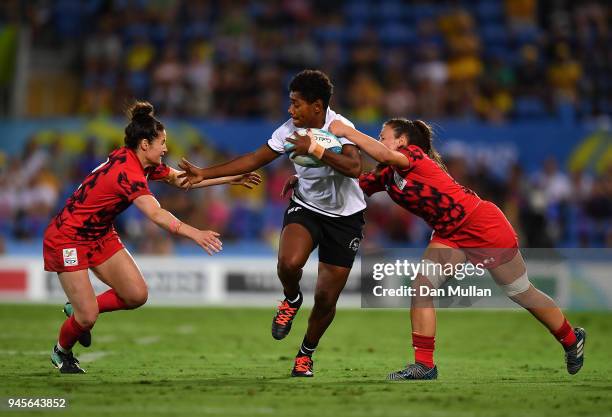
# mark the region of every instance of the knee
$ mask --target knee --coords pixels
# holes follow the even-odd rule
[[[501,287],[508,297],[517,302],[526,295],[528,291],[532,286],[529,280],[527,273],[525,272],[524,274],[509,284],[503,285]]]
[[[279,257],[277,266],[277,270],[280,275],[285,272],[294,273],[302,269],[305,262],[301,260],[298,256],[292,255],[284,256]]]
[[[77,323],[84,329],[88,330],[92,328],[95,324],[97,320],[99,312],[97,306],[93,306],[82,311],[75,311],[74,316]]]
[[[143,286],[132,290],[126,294],[121,297],[128,309],[134,309],[139,307],[145,304],[148,299],[148,291],[146,287],[147,286]]]

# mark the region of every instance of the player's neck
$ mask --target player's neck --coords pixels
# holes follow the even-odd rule
[[[325,113],[322,118],[318,118],[307,124],[306,128],[311,128],[322,129],[325,124]]]
[[[139,152],[136,152],[136,155],[140,162],[142,167],[145,169],[153,165],[153,164],[146,159],[145,155]]]

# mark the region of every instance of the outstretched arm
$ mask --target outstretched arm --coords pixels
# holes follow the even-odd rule
[[[201,168],[192,164],[184,158],[179,164],[179,167],[185,171],[178,175],[182,186],[187,186],[188,184],[195,185],[203,180],[237,175],[252,172],[276,159],[280,154],[276,153],[266,143],[253,152],[243,155],[228,162],[206,168]]]
[[[407,169],[410,165],[410,161],[405,155],[400,152],[391,150],[382,144],[374,138],[367,135],[335,119],[330,125],[329,131],[335,135],[340,137],[344,137],[357,145],[362,150],[374,159],[379,162],[386,165],[392,165]]]
[[[171,232],[191,239],[205,250],[210,256],[222,249],[222,243],[219,239],[219,233],[209,230],[205,231],[197,229],[179,220],[170,212],[160,207],[160,204],[154,196],[148,194],[137,197],[134,201],[134,204],[148,218],[159,226]]]
[[[223,184],[240,185],[250,189],[260,184],[262,180],[261,176],[257,173],[251,172],[245,174],[204,180],[189,186],[190,184],[182,185],[182,179],[178,176],[184,172],[171,168],[170,169],[170,174],[163,180],[171,185],[181,188],[187,189],[188,188],[199,188]]]

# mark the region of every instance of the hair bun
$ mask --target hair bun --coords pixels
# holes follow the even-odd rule
[[[135,102],[128,110],[128,117],[132,120],[137,117],[148,116],[152,117],[154,112],[154,106],[148,102]]]

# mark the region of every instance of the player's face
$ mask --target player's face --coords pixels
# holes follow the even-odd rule
[[[385,125],[382,129],[379,135],[379,141],[389,149],[394,151],[403,146],[407,146],[407,142],[404,135],[399,137],[401,138],[396,138],[394,132],[393,128],[387,125]]]
[[[157,137],[148,143],[149,145],[146,151],[146,157],[149,162],[153,164],[157,165],[162,163],[162,158],[167,151],[167,147],[166,143],[167,139],[165,129],[159,133]]]
[[[321,106],[318,100],[313,103],[309,103],[305,100],[303,98],[299,92],[292,91],[289,96],[290,100],[290,104],[288,110],[289,115],[290,115],[295,126],[301,128],[319,128],[318,124],[320,124],[318,120]]]

